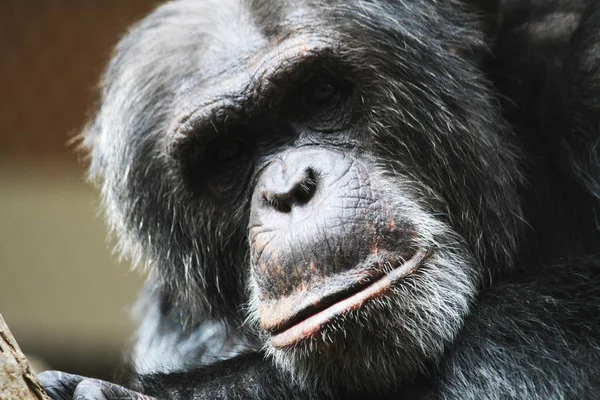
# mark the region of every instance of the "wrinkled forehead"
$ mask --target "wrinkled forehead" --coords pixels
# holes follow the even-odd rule
[[[326,36],[327,32],[324,15],[332,6],[332,1],[274,0],[209,0],[202,3],[202,29],[205,37],[203,55],[211,63],[215,58],[224,61],[243,60],[258,52],[276,48],[290,39],[298,41],[302,37]]]
[[[182,47],[180,38],[173,37],[170,41],[177,54],[187,51],[186,62],[191,64],[190,72],[179,89],[179,100],[185,104],[185,108],[198,107],[203,98],[210,99],[242,92],[247,84],[260,85],[257,80],[278,75],[277,69],[288,69],[289,64],[298,62],[332,50],[339,41],[335,39],[336,34],[333,28],[325,23],[327,10],[332,10],[332,2],[273,0],[213,0],[197,2],[185,0],[178,5],[189,9],[179,11],[195,22],[188,31],[179,32],[187,37],[187,45]]]

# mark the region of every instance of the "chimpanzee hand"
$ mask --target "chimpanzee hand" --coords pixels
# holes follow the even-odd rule
[[[135,375],[132,379],[133,390],[108,382],[57,371],[49,371],[37,375],[42,385],[54,400],[123,400],[190,399],[200,400],[237,399],[269,400],[274,399],[299,400],[313,400],[330,399],[331,395],[316,389],[307,390],[298,385],[289,375],[281,374],[273,363],[266,361],[263,352],[255,352],[241,355],[206,366],[201,366],[191,370],[143,375]],[[144,395],[134,390],[151,394]]]
[[[154,400],[154,398],[139,393],[109,382],[96,379],[87,378],[79,375],[70,374],[58,371],[47,371],[37,375],[40,382],[50,397],[55,400],[73,400],[71,399],[83,400]]]

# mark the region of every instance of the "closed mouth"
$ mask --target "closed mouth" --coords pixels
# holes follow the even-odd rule
[[[321,298],[303,309],[275,329],[271,329],[271,344],[277,348],[284,348],[292,346],[303,340],[312,337],[337,318],[361,307],[368,301],[381,296],[393,287],[394,283],[407,276],[414,273],[429,254],[424,250],[417,250],[408,261],[400,263],[387,273],[376,276],[369,280]]]

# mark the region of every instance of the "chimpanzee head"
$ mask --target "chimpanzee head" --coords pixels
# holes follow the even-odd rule
[[[326,1],[180,1],[167,4],[136,26],[119,45],[106,75],[101,107],[84,140],[92,155],[91,175],[101,184],[106,213],[125,254],[149,267],[163,296],[192,321],[200,316],[224,320],[251,332],[278,363],[307,382],[332,384],[340,377],[382,390],[402,377],[409,377],[440,357],[446,344],[454,339],[477,291],[493,277],[512,268],[520,233],[520,201],[515,189],[518,175],[512,141],[478,64],[484,49],[485,20],[476,18],[475,7],[462,0],[407,2]]]

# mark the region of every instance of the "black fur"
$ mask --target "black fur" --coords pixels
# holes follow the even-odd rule
[[[163,5],[129,32],[119,45],[104,77],[101,108],[85,134],[85,146],[91,151],[91,177],[101,185],[106,214],[124,255],[147,267],[150,278],[139,309],[143,317],[132,359],[137,374],[130,389],[162,399],[269,398],[294,399],[359,397],[439,399],[589,399],[600,397],[600,246],[597,215],[600,192],[600,69],[600,7],[594,0],[418,1],[178,1]],[[273,344],[264,311],[272,301],[280,313],[284,296],[304,295],[372,256],[380,270],[413,254],[416,248],[427,254],[418,267],[383,295],[337,317],[310,337],[286,347]],[[317,190],[325,194],[299,233],[274,228],[290,205],[264,195],[277,179],[276,161],[317,171]],[[133,394],[115,385],[52,372],[41,376],[54,397],[115,398]],[[307,111],[300,99],[321,74],[341,84],[334,101]],[[339,154],[350,163],[338,180],[325,181],[340,168]],[[395,252],[391,259],[380,258],[382,252]]]

